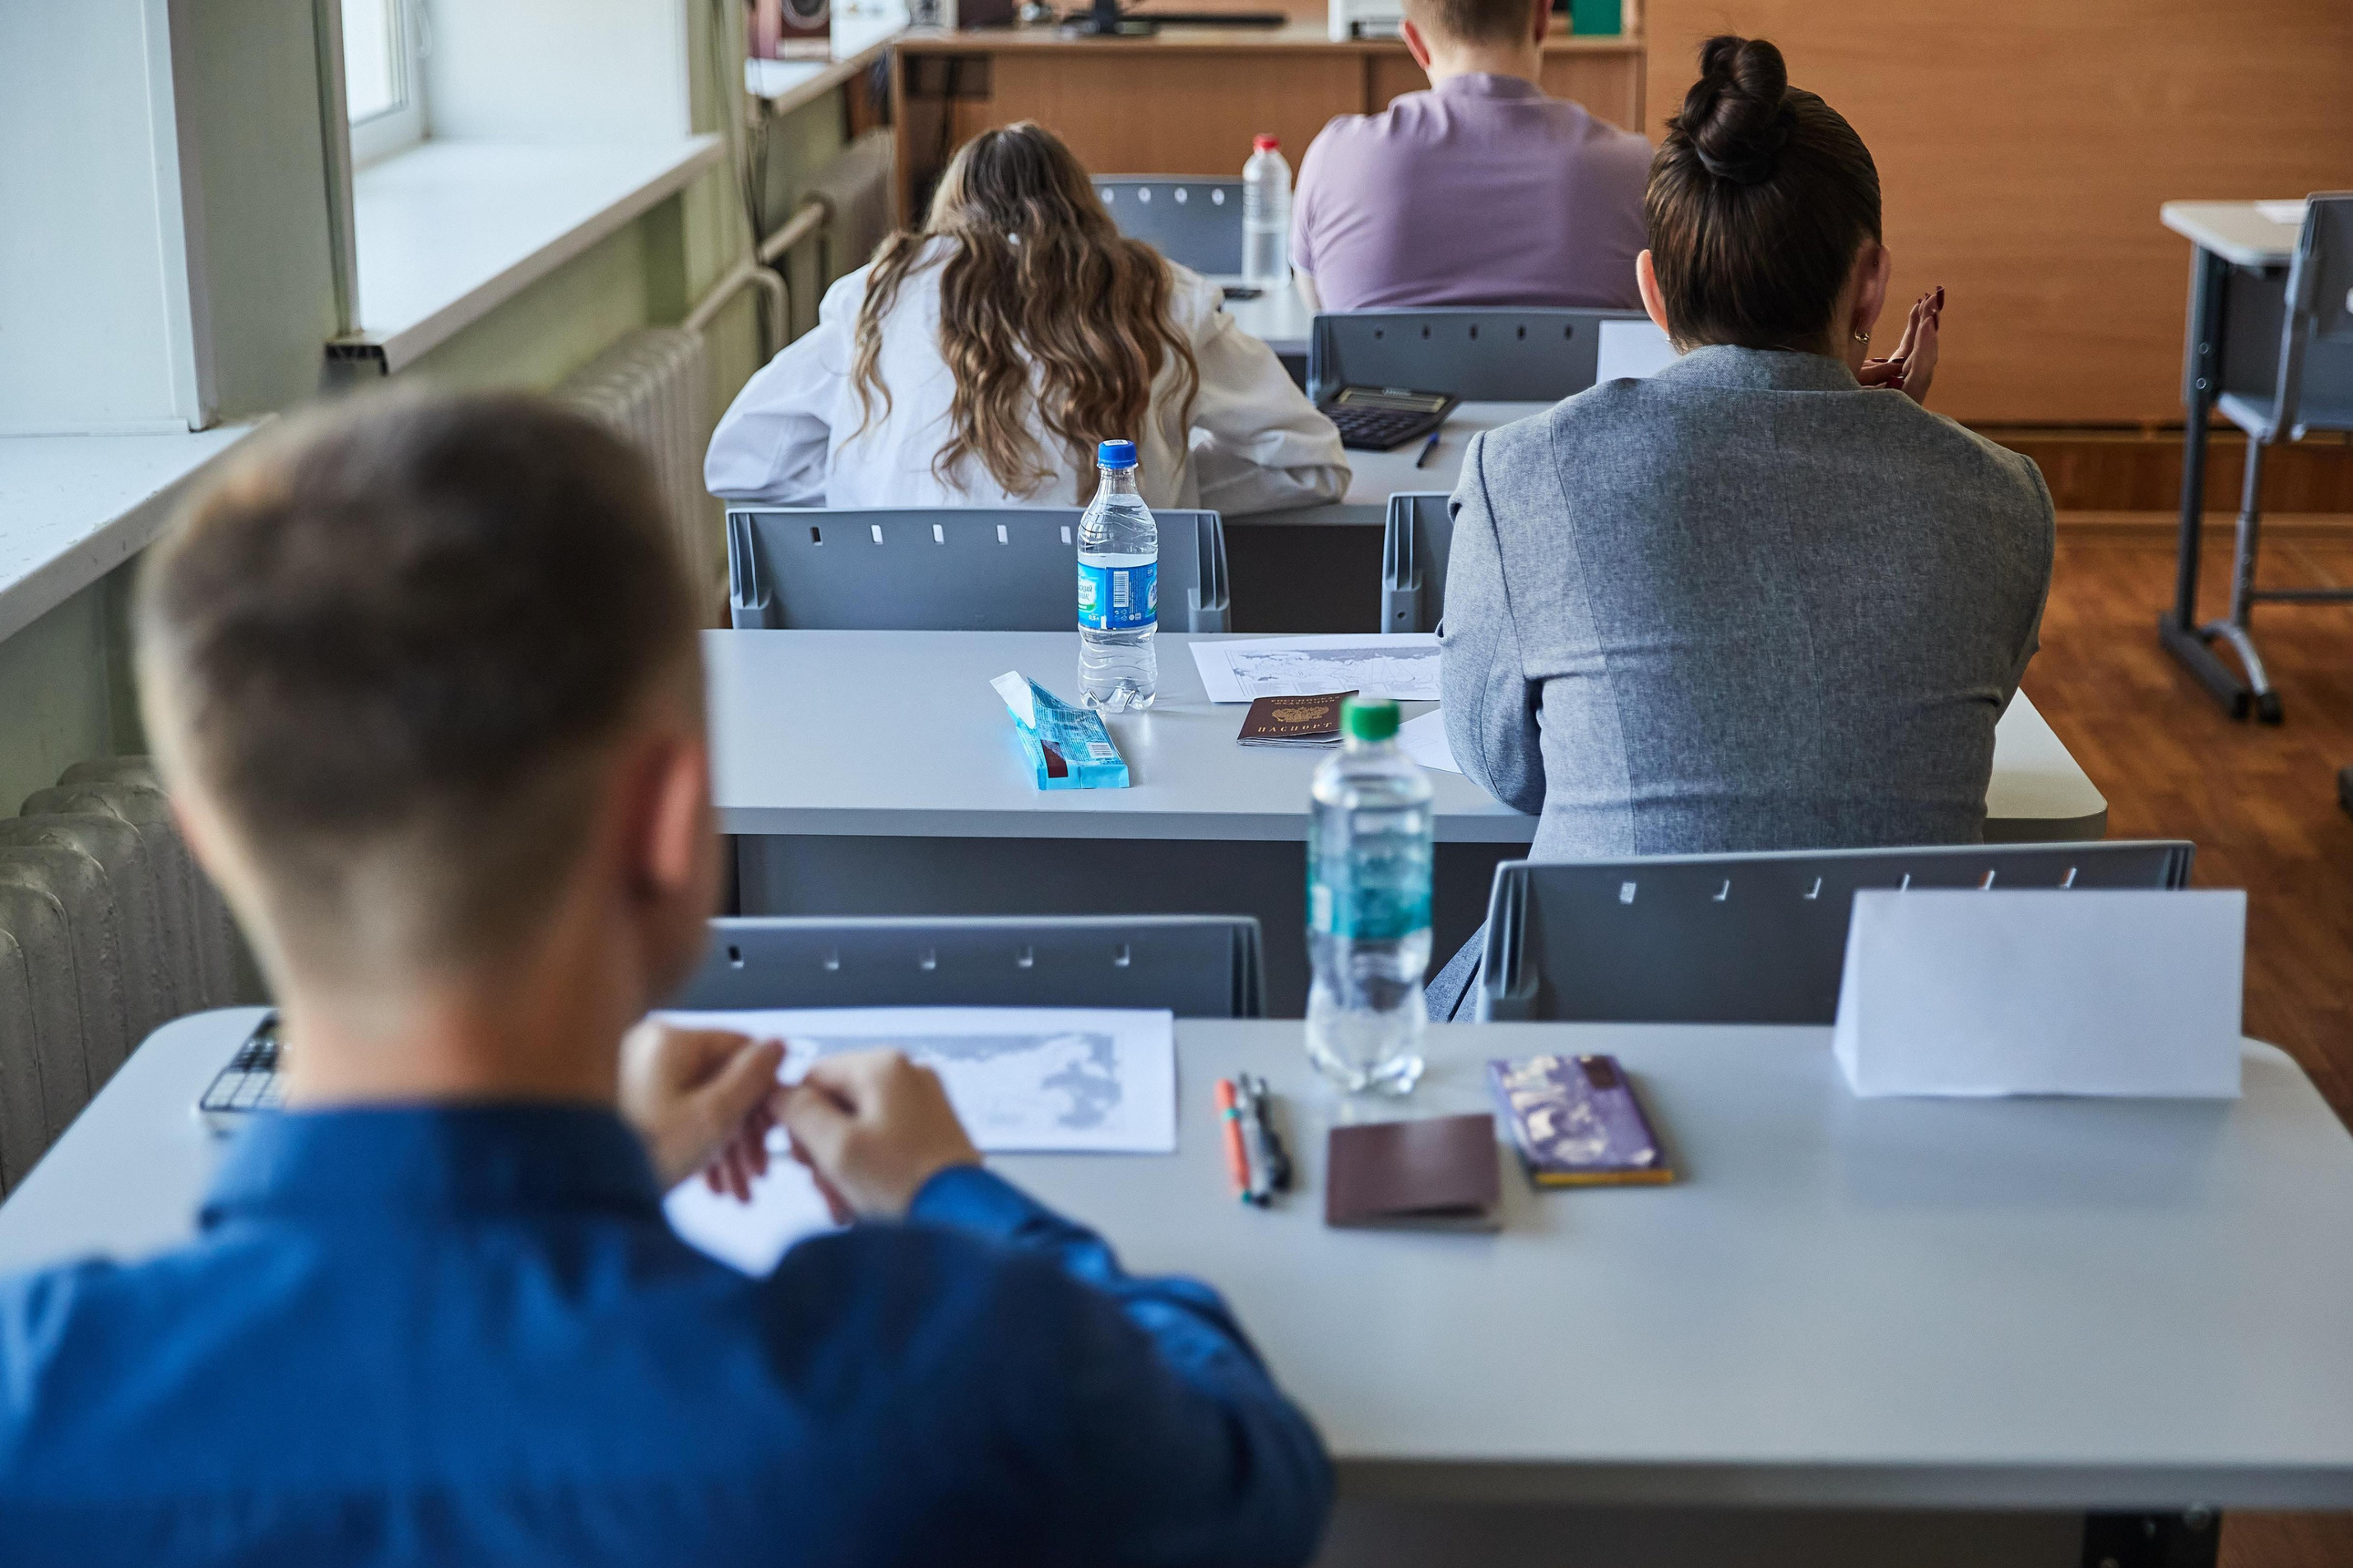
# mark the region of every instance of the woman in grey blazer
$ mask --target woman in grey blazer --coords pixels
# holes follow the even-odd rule
[[[1981,837],[1996,724],[2035,647],[2053,556],[2053,507],[2035,465],[1922,406],[1935,371],[1942,289],[1915,303],[1893,356],[1866,357],[1890,277],[1875,166],[1851,126],[1816,95],[1788,87],[1779,51],[1763,41],[1717,37],[1652,163],[1639,280],[1646,307],[1683,355],[1652,380],[1610,382],[1472,441],[1457,489],[1442,637],[1444,708],[1450,744],[1467,774],[1504,802],[1541,816],[1531,858],[1545,859],[1762,849],[1970,842]],[[1466,1016],[1477,939],[1430,986],[1432,1016]]]

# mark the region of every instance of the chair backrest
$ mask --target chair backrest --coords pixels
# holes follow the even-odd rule
[[[711,951],[701,970],[670,1005],[681,1008],[760,1008],[892,1005],[1053,1006],[1167,1009],[1185,1017],[1255,1018],[1264,1013],[1261,929],[1254,917],[1168,916],[753,918],[712,920]]]
[[[1380,630],[1384,633],[1430,632],[1437,629],[1443,614],[1444,589],[1452,524],[1447,492],[1396,492],[1388,498],[1384,534]]]
[[[1597,379],[1601,323],[1608,321],[1646,321],[1641,311],[1589,309],[1437,308],[1415,310],[1370,310],[1319,313],[1314,320],[1309,346],[1309,393],[1320,404],[1346,385],[1369,385],[1451,394],[1467,402],[1555,402],[1591,387]]]
[[[2283,331],[2273,436],[2286,432],[2290,439],[2301,439],[2309,429],[2353,429],[2353,192],[2316,194],[2308,198],[2304,225],[2291,267],[2286,293],[2288,310]]]
[[[1076,508],[733,509],[727,513],[731,622],[738,629],[1068,630],[1076,625],[1076,532],[1082,511]],[[1193,632],[1226,631],[1229,595],[1222,525],[1215,511],[1158,510],[1160,614],[1164,626]]]
[[[1480,1020],[1512,1020],[1830,1025],[1834,1022],[1853,893],[1859,889],[1947,888],[2181,889],[2188,884],[2194,846],[2183,841],[2118,841],[2034,846],[1978,846],[1664,857],[1549,864],[1510,862],[1498,867],[1490,906],[1477,1006]]]
[[[1243,181],[1162,175],[1101,175],[1092,182],[1122,234],[1153,245],[1171,260],[1206,276],[1232,276],[1242,272]]]

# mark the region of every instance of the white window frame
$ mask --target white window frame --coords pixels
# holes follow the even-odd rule
[[[424,0],[387,0],[394,20],[393,61],[401,87],[401,104],[348,125],[353,166],[364,167],[422,142],[429,132],[423,59],[430,46],[430,28]],[[340,0],[328,0],[340,6]]]

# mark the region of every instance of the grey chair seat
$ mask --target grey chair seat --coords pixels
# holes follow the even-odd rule
[[[2280,430],[2280,401],[2275,395],[2225,391],[2217,401],[2216,410],[2235,426],[2262,440],[2270,438],[2266,433]],[[2307,396],[2300,399],[2294,412],[2295,428],[2286,434],[2292,440],[2309,431],[2353,431],[2353,401]]]
[[[670,1005],[681,1008],[717,1009],[931,1005],[1166,1009],[1184,1017],[1253,1018],[1264,1016],[1261,928],[1252,917],[1174,916],[871,917],[740,918],[712,921],[712,948],[702,968]]]
[[[1076,533],[1082,509],[1048,507],[843,509],[734,507],[727,512],[731,621],[737,629],[913,630],[1069,630],[1076,622]],[[1196,633],[1226,631],[1230,597],[1221,520],[1216,511],[1158,509],[1160,624]]]
[[[1209,179],[1182,176],[1130,174],[1096,176],[1093,184],[1122,234],[1151,244],[1174,262],[1208,276],[1233,276],[1242,270],[1243,183],[1239,179]]]

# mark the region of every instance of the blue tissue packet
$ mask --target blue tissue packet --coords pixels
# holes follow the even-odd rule
[[[1018,671],[1009,671],[991,681],[1015,719],[1020,741],[1032,763],[1034,784],[1040,789],[1128,788],[1130,773],[1098,711],[1068,704]]]

